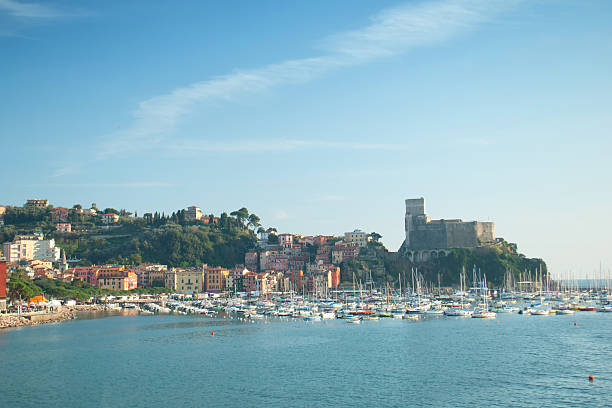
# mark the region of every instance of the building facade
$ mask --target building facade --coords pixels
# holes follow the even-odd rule
[[[343,241],[348,244],[355,244],[361,247],[366,247],[368,240],[368,234],[360,230],[355,230],[352,232],[345,232]]]
[[[116,223],[119,219],[119,215],[112,213],[102,214],[102,219],[103,223],[107,224],[111,224]]]
[[[20,235],[14,237],[12,242],[3,243],[3,251],[8,263],[15,263],[20,261],[39,260],[47,260],[55,262],[60,259],[60,248],[56,247],[54,239],[44,240],[42,235]]]
[[[192,206],[188,207],[185,213],[185,218],[188,220],[201,220],[202,218],[202,212],[200,208],[196,206]]]
[[[227,269],[219,267],[210,267],[204,266],[205,276],[205,287],[207,292],[219,293],[225,290],[225,287],[230,271]]]
[[[49,203],[48,199],[28,199],[25,205],[25,207],[34,208],[44,208],[48,207]]]
[[[171,268],[166,274],[166,287],[183,294],[190,293],[200,293],[204,292],[205,286],[204,270],[197,268],[191,268],[187,269],[181,268]]]

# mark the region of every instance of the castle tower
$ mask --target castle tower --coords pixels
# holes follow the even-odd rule
[[[410,234],[413,230],[417,219],[423,219],[425,216],[425,199],[423,197],[415,199],[406,199],[405,202],[406,207],[405,222],[405,236],[404,248],[410,248],[411,241],[410,240]]]

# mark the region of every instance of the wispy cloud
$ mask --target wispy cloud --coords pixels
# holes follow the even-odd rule
[[[284,220],[289,218],[289,214],[286,211],[282,210],[277,210],[274,215],[274,217],[278,220]]]
[[[489,20],[516,0],[444,0],[407,5],[385,10],[373,17],[370,24],[360,29],[334,35],[320,44],[325,54],[315,57],[289,60],[255,69],[238,71],[178,88],[166,94],[156,96],[141,102],[133,114],[133,121],[125,130],[106,136],[104,143],[99,150],[98,158],[102,159],[122,153],[132,152],[144,145],[156,145],[172,136],[181,119],[205,102],[233,99],[240,96],[265,91],[282,85],[308,82],[336,69],[363,64],[372,60],[400,54],[413,48],[445,41]],[[266,147],[227,147],[225,151],[238,151],[248,148],[262,150]],[[309,147],[307,142],[283,144],[288,148]],[[216,150],[224,150],[223,146],[217,145]],[[203,146],[202,150],[215,148]]]
[[[43,4],[10,0],[0,0],[0,11],[3,11],[14,17],[41,19],[47,19],[63,17],[67,14],[59,10]]]
[[[137,181],[135,182],[113,183],[56,183],[34,184],[29,185],[35,187],[43,186],[47,187],[68,188],[154,188],[176,186],[176,183],[154,182],[141,182]]]
[[[267,152],[324,149],[329,150],[366,150],[370,151],[379,150],[405,150],[408,146],[397,144],[363,143],[357,142],[344,142],[340,141],[332,142],[316,140],[282,139],[267,139],[248,140],[243,140],[228,142],[224,142],[204,140],[179,140],[164,148],[167,150],[181,153],[186,152]]]
[[[51,177],[55,178],[64,176],[69,174],[76,173],[80,168],[80,164],[75,162],[75,163],[66,164],[64,165],[60,165],[54,169],[51,173]]]
[[[344,201],[345,197],[340,195],[330,194],[326,195],[324,195],[316,198],[312,201],[319,202],[333,202]]]
[[[466,145],[481,146],[485,146],[492,145],[494,144],[494,140],[487,138],[463,138],[465,139],[460,139],[459,142]]]

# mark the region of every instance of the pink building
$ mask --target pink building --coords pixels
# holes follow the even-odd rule
[[[292,234],[280,234],[278,235],[279,239],[279,243],[282,247],[287,248],[291,248],[293,245],[293,238],[294,238]]]
[[[56,230],[59,232],[65,232],[70,233],[71,231],[71,224],[69,223],[57,223],[56,226]]]
[[[66,222],[68,219],[71,210],[63,207],[57,207],[53,209],[53,216],[56,221],[61,222]]]

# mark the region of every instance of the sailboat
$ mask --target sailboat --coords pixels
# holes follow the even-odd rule
[[[464,309],[464,301],[465,295],[463,287],[464,283],[465,275],[465,270],[463,267],[460,277],[460,284],[461,306],[460,308],[454,308],[448,309],[444,311],[444,315],[452,317],[464,317],[471,316],[472,312]]]
[[[494,318],[496,317],[496,313],[488,310],[488,289],[486,283],[486,274],[485,274],[483,283],[484,303],[484,309],[479,309],[475,310],[472,314],[472,318]]]

